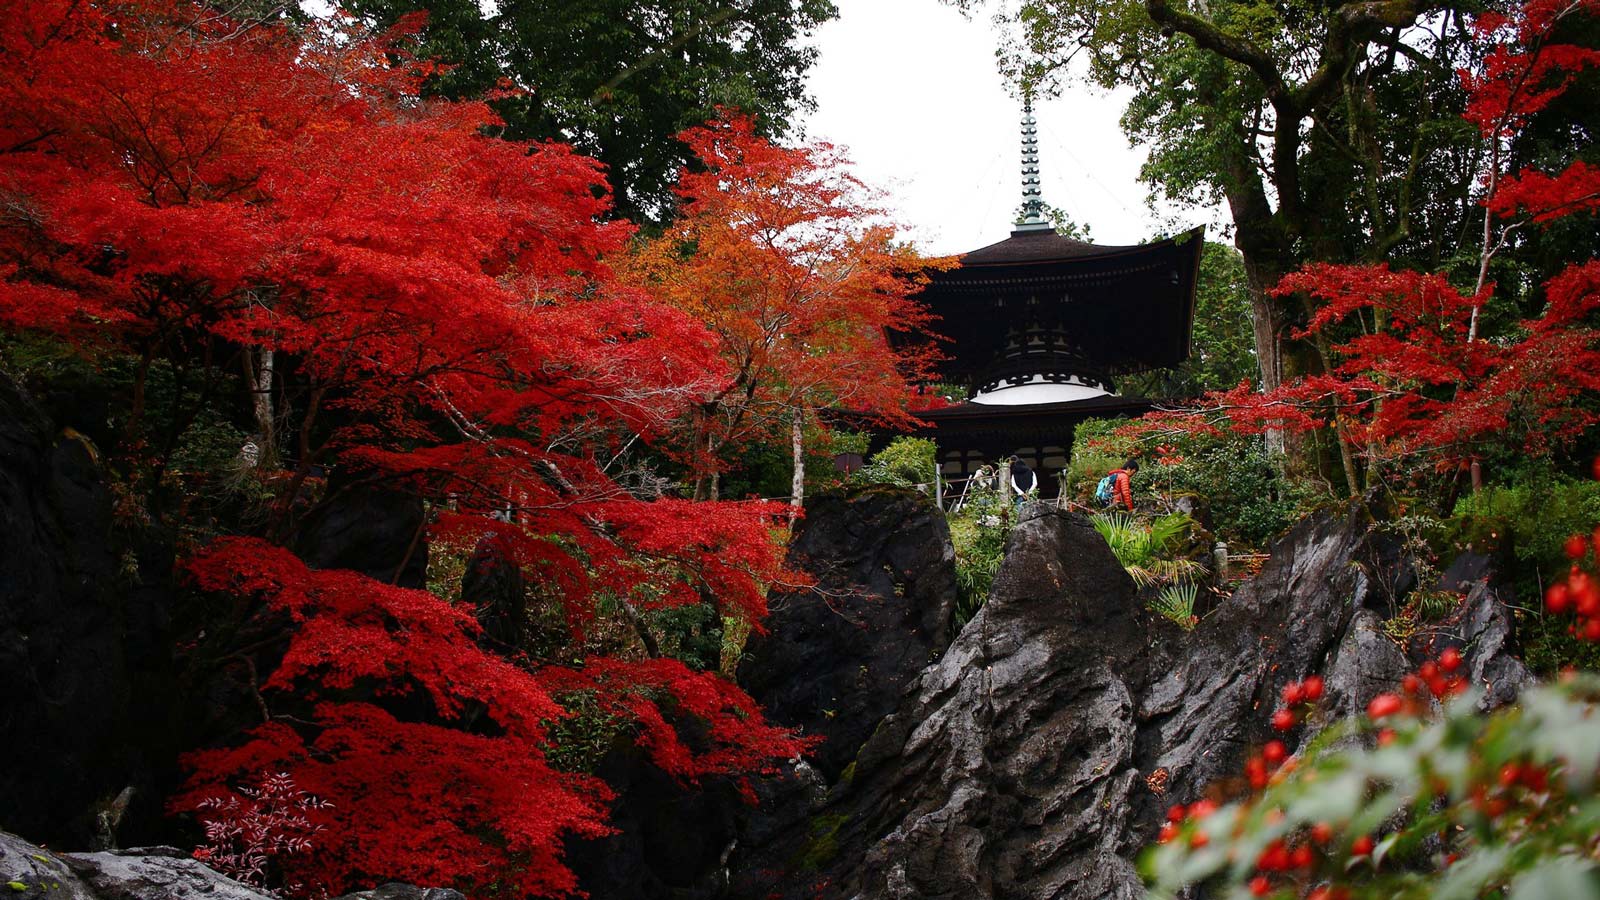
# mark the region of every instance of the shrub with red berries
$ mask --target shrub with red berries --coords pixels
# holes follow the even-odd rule
[[[1370,702],[1367,715],[1330,726],[1292,757],[1280,740],[1271,740],[1245,763],[1250,788],[1244,797],[1225,804],[1209,799],[1170,809],[1158,843],[1140,863],[1153,897],[1175,897],[1186,886],[1205,884],[1211,896],[1382,900],[1444,896],[1530,898],[1593,896],[1600,890],[1600,792],[1600,677],[1575,676],[1525,692],[1518,706],[1487,715],[1477,712],[1478,693],[1459,676],[1460,651],[1446,651],[1392,693],[1380,694]],[[1301,708],[1302,721],[1314,712]]]
[[[1550,584],[1545,593],[1545,604],[1549,613],[1559,616],[1573,614],[1573,621],[1568,627],[1569,634],[1583,640],[1600,643],[1600,567],[1600,525],[1589,535],[1574,534],[1565,539],[1564,550],[1571,564],[1566,579]]]

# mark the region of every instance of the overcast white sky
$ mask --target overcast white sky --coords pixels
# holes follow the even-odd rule
[[[969,251],[1005,238],[1020,200],[1020,104],[1008,95],[993,58],[998,36],[985,15],[969,19],[937,0],[836,0],[841,15],[818,31],[819,58],[809,81],[818,109],[805,121],[806,136],[847,147],[859,178],[887,194],[890,206],[924,252],[944,254]],[[1145,153],[1129,146],[1117,123],[1127,97],[1077,85],[1060,98],[1037,103],[1043,192],[1046,202],[1066,210],[1073,220],[1090,225],[1096,244],[1132,244],[1165,232],[1162,219],[1176,213],[1186,226],[1208,224],[1214,237],[1216,213],[1204,209],[1149,211],[1145,201],[1147,189],[1136,180]]]

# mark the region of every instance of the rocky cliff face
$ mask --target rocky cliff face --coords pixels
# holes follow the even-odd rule
[[[772,597],[771,634],[753,641],[739,679],[776,720],[825,738],[814,759],[756,785],[762,808],[746,811],[730,784],[689,791],[622,754],[604,775],[619,789],[618,836],[571,850],[574,865],[594,895],[618,898],[1094,898],[1143,896],[1131,860],[1154,836],[1163,812],[1237,776],[1245,755],[1271,735],[1267,724],[1282,686],[1314,672],[1326,675],[1332,714],[1356,712],[1424,655],[1457,645],[1490,704],[1509,702],[1529,676],[1517,659],[1505,592],[1484,557],[1462,556],[1437,585],[1466,595],[1458,615],[1423,643],[1401,648],[1380,627],[1416,575],[1359,506],[1306,519],[1279,543],[1265,569],[1186,634],[1143,610],[1127,577],[1087,520],[1038,504],[1024,510],[987,606],[957,636],[950,633],[956,591],[949,535],[943,519],[915,493],[874,490],[814,502],[789,560],[816,575],[816,588]],[[115,529],[111,498],[89,443],[44,418],[12,384],[0,383],[0,664],[0,825],[64,846],[91,847],[108,836],[102,817],[121,815],[131,784],[153,820],[177,752],[221,734],[250,709],[242,667],[178,670],[170,552],[142,548]],[[412,502],[352,493],[348,509],[331,511],[307,539],[333,563],[414,581],[425,552]],[[149,854],[32,858],[68,868],[24,873],[75,885],[64,896],[188,896],[100,886],[103,872],[146,871],[154,881],[225,897],[190,861]],[[275,623],[253,620],[213,626],[208,642],[267,647]],[[517,614],[494,598],[520,593],[498,582],[486,558],[473,588],[487,616]],[[372,891],[371,897],[425,897],[415,888]],[[1286,735],[1292,750],[1309,735]]]
[[[814,500],[793,541],[787,564],[815,575],[815,587],[771,596],[768,633],[751,639],[737,679],[773,720],[824,738],[810,762],[831,781],[837,778],[884,717],[895,710],[904,689],[949,645],[956,598],[954,555],[946,522],[923,495],[904,489],[872,488],[849,495],[825,495]]]
[[[176,717],[166,701],[176,693],[169,554],[139,546],[114,528],[112,496],[102,477],[93,445],[78,433],[50,421],[17,386],[0,375],[0,686],[0,823],[38,839],[85,847],[104,840],[108,817],[121,818],[132,802],[135,815],[159,816],[159,802],[151,783],[153,767],[177,753],[171,742]]]
[[[990,600],[938,661],[928,667],[861,749],[849,777],[809,801],[809,819],[742,847],[731,896],[878,898],[1112,898],[1144,896],[1131,860],[1153,838],[1167,805],[1194,801],[1211,785],[1236,776],[1248,751],[1270,737],[1268,722],[1282,686],[1312,673],[1327,673],[1333,709],[1356,710],[1411,666],[1400,648],[1377,631],[1374,585],[1394,583],[1386,555],[1360,508],[1306,519],[1279,543],[1267,567],[1186,636],[1136,603],[1132,584],[1086,519],[1034,504],[1022,514]],[[1495,672],[1510,692],[1526,676],[1502,643],[1480,639],[1465,648],[1470,671]],[[1493,604],[1463,620],[1464,635],[1485,633],[1472,622],[1494,618]],[[1307,734],[1287,735],[1292,750]]]
[[[290,623],[285,620],[185,602],[176,582],[173,538],[139,516],[117,515],[110,483],[93,443],[69,425],[51,420],[22,388],[0,374],[0,826],[57,846],[95,848],[122,842],[176,839],[162,803],[181,778],[178,754],[260,722],[254,701],[257,677],[277,664]],[[421,502],[413,498],[370,490],[350,490],[327,505],[302,537],[311,558],[320,565],[347,565],[419,585],[428,550],[420,534]]]

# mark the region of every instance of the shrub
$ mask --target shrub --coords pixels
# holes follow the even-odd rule
[[[309,819],[312,812],[329,808],[331,804],[297,788],[292,777],[286,773],[272,773],[262,776],[255,787],[246,786],[225,794],[206,798],[197,804],[198,816],[204,827],[207,842],[192,852],[192,856],[237,881],[260,888],[280,885],[285,893],[300,893],[304,886],[296,884],[279,885],[281,872],[278,862],[281,857],[310,850],[314,837],[325,828]]]
[[[1495,543],[1509,536],[1514,567],[1509,576],[1517,597],[1539,598],[1547,587],[1563,579],[1571,562],[1564,551],[1564,543],[1571,534],[1589,534],[1600,519],[1600,481],[1570,479],[1544,471],[1534,471],[1512,485],[1487,488],[1458,500],[1455,509],[1457,530],[1465,539],[1486,538]],[[1527,665],[1535,672],[1547,675],[1571,665],[1590,670],[1600,668],[1600,648],[1571,635],[1569,621],[1559,617],[1552,618],[1540,610],[1519,609],[1515,615]]]
[[[1173,439],[1164,444],[1170,452],[1155,459],[1133,481],[1144,490],[1169,497],[1194,496],[1208,512],[1210,529],[1220,539],[1242,547],[1266,547],[1322,497],[1312,486],[1280,477],[1260,437],[1229,435],[1219,437],[1199,435]]]
[[[1118,432],[1118,429],[1128,424],[1125,419],[1088,419],[1075,426],[1068,465],[1062,476],[1062,495],[1084,503],[1091,501],[1097,484],[1110,470],[1118,467],[1138,452],[1136,441]],[[1140,488],[1139,479],[1135,479],[1136,494]]]
[[[1195,610],[1199,586],[1191,580],[1163,586],[1149,606],[1153,611],[1175,623],[1186,630],[1192,629],[1198,621]]]
[[[868,465],[854,473],[854,480],[861,484],[892,484],[902,486],[916,486],[932,483],[937,465],[937,448],[933,439],[902,436],[894,439],[885,447],[870,458]]]
[[[962,626],[974,616],[986,600],[1004,557],[1005,546],[1012,520],[1012,510],[1006,497],[996,490],[970,493],[959,511],[951,513],[948,520],[954,549],[958,597],[955,616],[957,627]]]
[[[1160,846],[1147,851],[1140,865],[1155,898],[1176,897],[1187,885],[1206,884],[1208,897],[1362,898],[1508,897],[1515,900],[1550,897],[1594,897],[1600,884],[1592,853],[1600,818],[1595,786],[1600,769],[1600,679],[1586,677],[1528,689],[1517,706],[1488,715],[1477,712],[1478,694],[1459,682],[1445,688],[1443,713],[1431,721],[1414,715],[1430,707],[1425,692],[1379,695],[1368,708],[1368,717],[1336,723],[1287,761],[1283,743],[1274,740],[1245,765],[1254,793],[1222,807],[1209,800],[1173,809]],[[1447,651],[1435,665],[1442,670],[1460,662]]]
[[[1542,582],[1548,583],[1568,566],[1562,543],[1573,533],[1588,533],[1600,518],[1600,481],[1581,481],[1553,475],[1546,475],[1513,485],[1487,488],[1459,499],[1454,510],[1456,516],[1466,519],[1497,520],[1483,524],[1502,525],[1509,530],[1516,559],[1537,571]]]
[[[1157,518],[1145,525],[1128,513],[1110,512],[1091,516],[1090,521],[1108,544],[1119,561],[1138,585],[1143,586],[1174,583],[1191,579],[1206,572],[1204,567],[1195,561],[1177,556],[1186,535],[1194,523],[1186,514],[1173,514]]]

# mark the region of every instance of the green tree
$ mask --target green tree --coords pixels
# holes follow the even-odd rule
[[[1474,43],[1460,5],[1438,0],[1306,3],[1293,0],[1019,0],[1017,37],[1004,56],[1009,73],[1024,89],[1056,89],[1074,72],[1103,87],[1135,87],[1122,121],[1129,139],[1151,149],[1142,176],[1158,194],[1178,202],[1227,204],[1250,288],[1254,345],[1262,384],[1267,389],[1327,365],[1322,346],[1292,339],[1308,313],[1305,297],[1273,298],[1265,291],[1308,261],[1415,260],[1439,268],[1474,260],[1475,185],[1484,167],[1481,142],[1460,115],[1464,99],[1456,70],[1473,64]],[[950,0],[971,7],[975,0]]]
[[[794,115],[805,106],[804,77],[817,52],[802,40],[837,13],[831,0],[513,0],[485,5],[476,0],[349,0],[348,10],[382,28],[393,24],[408,12],[427,12],[419,53],[450,65],[428,84],[431,93],[452,98],[475,97],[507,85],[518,91],[493,103],[505,122],[505,136],[514,139],[559,139],[607,164],[619,215],[644,223],[661,223],[673,213],[672,184],[689,156],[677,133],[714,117],[718,106],[734,107],[754,117],[763,136],[784,136]]]

